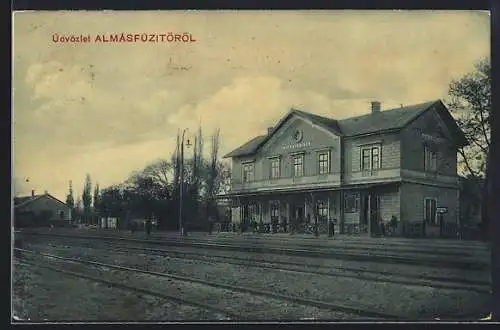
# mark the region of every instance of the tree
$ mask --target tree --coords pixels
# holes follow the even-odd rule
[[[69,181],[69,187],[68,194],[66,198],[66,203],[72,210],[74,207],[74,201],[72,185],[72,181]]]
[[[467,173],[475,177],[480,177],[484,176],[486,162],[487,156],[491,141],[490,139],[491,127],[491,66],[489,58],[484,58],[475,64],[475,70],[454,81],[450,84],[448,93],[450,100],[447,102],[453,114],[455,115],[458,126],[461,128],[470,144],[458,150],[460,158],[460,161],[465,167]]]
[[[85,179],[83,191],[82,196],[83,210],[85,214],[87,214],[91,211],[92,199],[92,185],[91,178],[89,174],[87,174]]]
[[[80,196],[76,196],[78,197],[76,198],[74,206],[75,210],[81,210],[82,208],[82,200]]]
[[[147,165],[144,169],[133,172],[126,181],[127,193],[130,200],[126,208],[132,213],[138,216],[159,218],[159,226],[163,228],[169,227],[165,222],[173,217],[171,213],[167,216],[167,208],[169,208],[171,203],[171,197],[175,188],[173,182],[175,174],[174,164],[164,159],[159,159]]]
[[[99,208],[100,196],[99,185],[97,182],[96,185],[94,189],[93,198],[93,207],[96,212]]]
[[[200,126],[194,140],[193,153],[193,157],[191,161],[185,161],[184,168],[185,166],[185,173],[184,177],[185,181],[185,185],[187,188],[186,194],[183,198],[183,212],[186,216],[186,218],[190,219],[194,222],[203,217],[200,213],[200,194],[202,189],[203,181],[204,160],[203,157],[203,139],[202,128]]]
[[[98,211],[102,214],[108,216],[112,216],[116,217],[121,215],[123,201],[123,197],[120,188],[117,186],[111,186],[102,190],[100,198],[100,202],[98,205]]]
[[[214,216],[218,221],[218,213],[216,210],[216,197],[218,192],[218,188],[217,184],[219,179],[218,154],[220,142],[220,131],[221,130],[217,129],[212,136],[211,143],[211,147],[210,160],[209,165],[207,169],[207,175],[206,182],[207,190],[206,202],[207,216],[209,217]]]
[[[181,165],[180,156],[180,131],[178,131],[177,136],[176,144],[176,148],[171,157],[171,162],[173,169],[172,191],[171,189],[172,196],[172,201],[178,205],[179,205],[180,187],[180,169]],[[178,218],[179,214],[178,213],[180,208],[176,207],[172,216]]]

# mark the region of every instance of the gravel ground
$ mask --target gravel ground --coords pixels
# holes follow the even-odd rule
[[[176,304],[148,295],[140,295],[136,293],[107,286],[99,283],[16,262],[13,271],[13,315],[22,320],[36,321],[110,321],[112,316],[112,321],[184,320],[182,319],[203,320],[212,319],[220,317],[212,312],[189,306]]]
[[[447,317],[453,316],[457,318],[464,314],[468,315],[482,312],[484,304],[487,300],[487,295],[469,292],[394,284],[381,283],[345,278],[333,278],[329,276],[302,274],[298,273],[232,265],[221,263],[195,262],[170,258],[150,256],[130,256],[111,253],[107,256],[103,256],[101,252],[92,249],[76,248],[65,249],[47,247],[55,253],[63,255],[81,255],[91,259],[113,263],[130,265],[156,271],[165,271],[181,275],[195,277],[230,284],[250,287],[263,290],[271,290],[275,292],[337,303],[363,309],[367,309],[400,315],[407,319],[431,319],[436,316]]]
[[[318,308],[266,297],[224,289],[212,287],[204,284],[181,281],[169,278],[120,270],[77,264],[72,264],[56,259],[49,262],[61,265],[66,269],[70,268],[73,271],[126,284],[136,288],[144,288],[151,291],[171,295],[200,303],[238,315],[237,320],[285,320],[314,319],[338,320],[347,319],[360,319],[360,316],[333,311],[329,309]]]

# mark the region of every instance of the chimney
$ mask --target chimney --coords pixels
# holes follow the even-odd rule
[[[371,104],[371,112],[373,113],[377,113],[381,111],[381,103],[378,101],[372,101]]]
[[[268,127],[267,132],[268,135],[270,135],[273,129],[273,127]]]
[[[35,195],[35,191],[36,190],[32,189],[31,194],[31,195],[34,199]]]
[[[48,195],[48,191],[46,189],[44,192],[45,195]]]

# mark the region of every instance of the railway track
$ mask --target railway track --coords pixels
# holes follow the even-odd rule
[[[121,244],[115,245],[104,242],[103,247],[89,246],[93,249],[111,251],[129,255],[134,251],[144,255],[153,255],[184,260],[199,261],[210,263],[222,263],[247,267],[262,268],[278,271],[287,271],[299,273],[326,276],[351,278],[377,282],[381,282],[405,285],[430,287],[438,289],[459,290],[471,291],[481,293],[489,293],[491,283],[484,281],[441,277],[435,276],[405,274],[403,275],[385,271],[377,271],[337,266],[306,265],[299,263],[273,260],[272,261],[234,256],[206,255],[204,251],[196,252],[175,251],[156,248],[126,246]],[[82,246],[89,247],[88,243]],[[335,270],[339,272],[331,272]]]
[[[67,235],[44,233],[40,234],[27,234],[29,235],[71,238],[83,238],[91,240],[131,242],[152,245],[177,246],[191,247],[216,250],[239,251],[245,252],[262,253],[282,254],[318,258],[334,258],[340,260],[367,261],[372,261],[381,263],[417,265],[435,267],[440,267],[475,270],[483,270],[489,268],[489,264],[485,262],[479,262],[475,259],[469,258],[469,260],[464,259],[450,258],[445,259],[437,257],[431,258],[420,258],[391,254],[383,254],[371,253],[369,250],[362,253],[353,253],[342,251],[338,251],[334,248],[324,249],[293,249],[281,246],[251,245],[210,243],[176,240],[133,239],[131,238],[82,235]]]
[[[179,240],[184,242],[231,243],[243,244],[247,243],[270,244],[274,244],[282,247],[289,243],[295,246],[319,248],[360,249],[373,249],[381,251],[386,251],[394,249],[411,253],[418,253],[427,254],[429,253],[463,257],[465,255],[472,256],[478,253],[490,253],[487,245],[481,242],[467,242],[461,243],[461,241],[435,241],[427,239],[418,239],[378,238],[364,237],[366,238],[344,236],[340,239],[334,239],[307,237],[301,237],[285,235],[258,234],[244,235],[226,235],[222,234],[206,235],[201,235],[198,233],[194,236],[188,236],[180,238],[176,235],[167,235],[153,232],[150,239],[159,240]],[[92,231],[88,232],[68,231],[67,232],[33,231],[27,231],[19,232],[30,235],[37,234],[51,234],[85,236],[98,236],[110,238],[123,238],[134,239],[134,236],[127,232]]]
[[[404,320],[405,318],[399,315],[372,310],[358,308],[337,303],[333,303],[277,293],[276,292],[259,290],[247,287],[220,283],[192,277],[177,275],[169,273],[157,272],[141,269],[81,259],[63,257],[56,255],[21,249],[14,249],[22,254],[38,255],[43,257],[61,260],[65,262],[77,263],[110,269],[130,272],[138,274],[145,274],[154,276],[160,278],[169,279],[182,282],[199,284],[209,286],[215,288],[229,290],[233,292],[243,293],[273,299],[305,306],[314,307],[338,313],[339,312],[358,316],[363,318],[372,319],[399,320]]]
[[[132,286],[117,282],[78,272],[72,271],[59,267],[55,267],[44,263],[31,260],[27,260],[20,257],[16,257],[21,260],[15,261],[21,264],[47,269],[55,272],[74,277],[88,280],[94,282],[107,285],[107,286],[133,292],[137,294],[147,295],[178,304],[186,305],[221,314],[226,316],[230,319],[244,319],[243,315],[230,312],[229,311],[220,309],[209,304],[205,304],[192,300],[179,298],[179,296],[169,295],[159,292]]]
[[[334,267],[308,266],[306,268],[314,268],[317,270],[307,269],[298,269],[301,265],[297,263],[290,263],[273,261],[273,262],[251,260],[237,257],[219,256],[205,256],[195,253],[171,251],[159,249],[152,249],[135,247],[129,248],[128,247],[118,248],[111,247],[110,249],[117,252],[128,253],[132,250],[141,251],[146,255],[150,255],[151,252],[156,255],[185,260],[208,262],[209,263],[218,263],[222,262],[228,264],[281,271],[287,271],[306,274],[329,276],[337,278],[341,277],[378,282],[415,286],[419,286],[430,287],[438,289],[459,290],[471,291],[481,293],[489,293],[490,289],[486,287],[491,287],[490,283],[484,281],[466,280],[459,281],[436,277],[406,275],[403,277],[413,279],[414,281],[363,275],[358,273],[374,274],[380,276],[396,276],[388,272],[359,270],[342,267],[335,267],[334,269],[346,272],[348,273],[334,273],[325,269],[331,269]],[[435,281],[450,283],[459,283],[464,285],[456,285],[450,284],[446,285],[430,282]],[[479,286],[484,286],[485,288],[472,287],[472,285]]]

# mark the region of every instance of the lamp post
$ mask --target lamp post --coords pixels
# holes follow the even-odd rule
[[[179,195],[180,199],[179,206],[179,232],[180,236],[184,236],[184,231],[182,225],[183,225],[182,218],[183,198],[184,176],[184,140],[185,134],[188,129],[186,127],[183,131],[181,140],[180,151],[180,188]],[[187,147],[190,147],[190,142],[188,138],[187,143]]]

